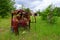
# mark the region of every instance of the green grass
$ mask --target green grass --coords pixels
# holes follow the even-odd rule
[[[10,19],[0,19],[0,40],[60,40],[60,17],[57,17],[57,23],[53,25],[50,24],[43,20],[40,19],[42,18],[38,16],[37,18],[36,16],[37,20],[36,21],[38,22],[34,23],[31,23],[31,27],[30,32],[25,30],[26,32],[27,33],[22,34],[23,31],[25,31],[20,29],[19,32],[19,36],[15,36],[12,32],[11,34],[10,27]],[[31,16],[31,20],[34,22],[34,18],[32,17]]]

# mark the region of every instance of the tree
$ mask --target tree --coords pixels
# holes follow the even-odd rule
[[[42,15],[42,11],[41,13],[39,9],[36,13],[39,14],[40,17]]]
[[[31,10],[28,8],[23,9],[28,13],[29,13],[30,16],[31,14]]]
[[[52,4],[48,6],[42,13],[42,18],[43,20],[47,20],[47,16],[48,14],[52,9]]]
[[[54,6],[53,5],[49,5],[43,12],[42,15],[42,19],[46,20],[48,23],[52,23],[51,24],[56,22],[56,20],[54,19],[56,19],[54,15],[55,14],[54,11]]]
[[[59,16],[60,18],[60,7],[55,7],[53,11],[55,16]]]
[[[0,0],[0,16],[3,18],[9,14],[9,12],[10,14],[12,10],[15,9],[14,6],[14,0]]]

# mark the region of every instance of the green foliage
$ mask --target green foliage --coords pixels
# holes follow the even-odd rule
[[[9,14],[14,8],[15,10],[14,6],[14,2],[11,0],[0,0],[0,16],[3,18]]]
[[[47,21],[49,23],[53,24],[57,21],[54,19],[56,19],[54,15],[55,15],[56,9],[53,9],[53,5],[49,5],[42,13],[42,19]]]
[[[31,14],[31,10],[28,8],[23,9],[28,13],[29,13],[30,16]]]
[[[53,11],[55,16],[59,16],[60,18],[60,7],[55,7]]]
[[[43,12],[42,15],[42,20],[46,20],[47,15]]]
[[[36,13],[39,14],[40,17],[42,15],[42,11],[41,13],[39,9]]]
[[[0,30],[0,40],[60,40],[60,17],[56,17],[58,18],[57,23],[58,24],[51,25],[47,23],[46,22],[46,21],[41,20],[41,16],[37,16],[37,20],[35,21],[38,23],[31,23],[31,27],[30,31],[25,30],[21,29],[19,29],[19,35],[17,36],[14,35],[14,33],[11,33],[10,25],[11,23],[10,22],[11,18],[9,19],[0,19],[1,20],[0,25],[0,29],[3,29],[1,30],[3,31]],[[24,31],[27,33],[22,34],[23,32]],[[31,19],[32,20],[35,20],[33,19],[32,18],[31,16]]]
[[[25,10],[25,11],[30,13],[30,9],[28,8],[23,9]]]
[[[42,18],[43,20],[47,20],[47,16],[48,14],[51,10],[52,5],[49,5],[42,13]]]

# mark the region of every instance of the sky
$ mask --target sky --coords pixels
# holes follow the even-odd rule
[[[16,3],[15,4],[16,9],[18,9],[22,7],[23,4],[25,6],[23,7],[29,8],[35,12],[36,11],[41,10],[41,11],[48,7],[51,3],[52,4],[58,7],[60,7],[60,0],[15,0]]]

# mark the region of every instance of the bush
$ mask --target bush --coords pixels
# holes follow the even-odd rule
[[[47,19],[48,23],[52,24],[56,23],[56,19],[58,19],[52,14],[54,13],[50,13],[47,15]]]

